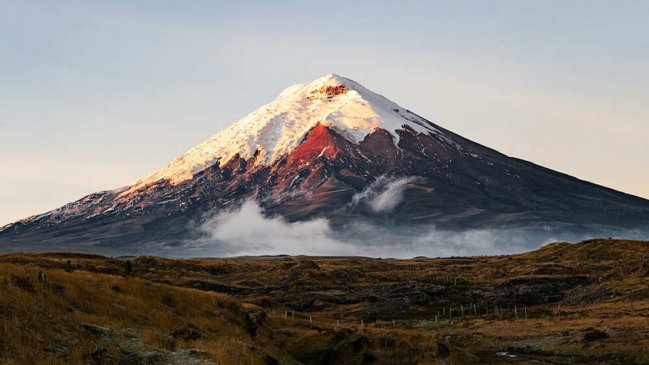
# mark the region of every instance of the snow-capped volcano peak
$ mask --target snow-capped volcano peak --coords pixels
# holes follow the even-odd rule
[[[308,83],[296,84],[282,91],[276,99],[241,119],[173,161],[162,169],[134,183],[132,189],[164,178],[176,183],[189,179],[196,173],[218,162],[222,164],[237,156],[248,159],[257,153],[255,164],[271,164],[295,149],[310,130],[319,124],[329,127],[351,142],[358,143],[378,128],[386,130],[392,134],[396,143],[399,137],[395,131],[407,125],[411,128],[422,133],[437,132],[433,125],[382,96],[371,91],[354,81],[334,74],[330,74]]]
[[[213,230],[212,214],[233,213],[250,199],[258,202],[269,216],[281,216],[292,222],[323,218],[332,222],[332,230],[358,226],[356,219],[366,227],[375,225],[389,246],[397,235],[386,229],[397,229],[398,235],[412,231],[430,236],[431,228],[482,230],[518,230],[528,238],[533,232],[570,237],[602,232],[609,236],[624,232],[645,230],[649,225],[649,201],[604,188],[500,153],[433,124],[349,79],[335,75],[328,75],[308,83],[293,85],[282,92],[277,98],[195,147],[160,170],[124,188],[94,193],[56,209],[0,228],[0,241],[12,239],[40,246],[56,242],[76,244],[83,243],[83,247],[130,248],[163,247],[173,253],[186,242],[201,242],[205,232],[197,227]],[[359,237],[367,237],[368,229],[362,228]],[[210,248],[226,242],[210,242]]]

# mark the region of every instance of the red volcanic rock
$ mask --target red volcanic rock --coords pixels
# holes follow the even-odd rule
[[[269,214],[280,214],[291,221],[318,217],[347,222],[356,218],[395,225],[433,225],[451,229],[481,228],[568,229],[579,234],[603,227],[621,232],[649,226],[649,201],[600,186],[503,154],[457,135],[405,109],[351,80],[334,75],[328,75],[311,83],[294,85],[280,94],[277,99],[238,121],[159,170],[123,188],[95,193],[52,211],[16,222],[0,229],[1,242],[59,243],[66,242],[125,246],[177,242],[192,236],[204,219],[221,210],[240,206],[245,200],[256,199]],[[387,212],[356,204],[355,195],[364,196],[372,197],[387,191],[387,199],[396,199]]]
[[[348,89],[343,85],[326,85],[310,92],[313,94],[307,97],[311,100],[320,99],[330,99],[334,96],[347,93]]]

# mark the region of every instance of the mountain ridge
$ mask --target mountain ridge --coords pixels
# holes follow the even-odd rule
[[[330,74],[310,82],[291,86],[282,91],[277,98],[227,127],[210,138],[194,147],[159,170],[137,181],[130,185],[136,187],[164,178],[169,178],[173,183],[190,178],[192,174],[212,165],[217,161],[227,162],[237,155],[242,158],[249,159],[256,155],[256,164],[271,164],[295,149],[307,133],[318,124],[325,124],[343,134],[346,139],[357,143],[376,128],[395,130],[408,123],[421,131],[434,131],[431,124],[424,119],[404,109],[382,96],[370,91],[354,81],[334,74]]]
[[[84,241],[100,245],[127,247],[134,245],[167,245],[200,238],[195,227],[217,212],[235,209],[248,200],[256,200],[267,215],[280,215],[290,223],[324,216],[337,228],[358,220],[389,227],[433,225],[447,230],[488,229],[517,229],[586,234],[613,235],[649,227],[649,200],[623,193],[504,154],[472,141],[429,121],[348,79],[335,75],[328,75],[312,82],[289,87],[273,101],[235,123],[155,172],[123,188],[90,194],[61,208],[7,225],[0,230],[0,240],[66,243]],[[391,212],[374,211],[371,199],[380,197],[393,199]],[[384,195],[395,181],[401,183],[394,197]]]

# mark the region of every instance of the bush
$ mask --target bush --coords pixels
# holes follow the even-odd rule
[[[31,280],[25,277],[12,274],[11,277],[11,283],[15,286],[23,290],[30,292],[34,292],[35,290]]]
[[[126,276],[130,276],[132,272],[132,264],[130,260],[128,260],[125,262],[124,269],[124,275]]]
[[[596,329],[588,329],[586,333],[584,333],[583,337],[583,341],[590,342],[608,338],[609,336],[606,332]]]

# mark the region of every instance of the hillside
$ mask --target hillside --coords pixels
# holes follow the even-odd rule
[[[554,243],[535,251],[512,256],[393,259],[375,259],[359,257],[301,257],[279,256],[174,260],[155,257],[114,258],[74,254],[9,254],[0,256],[0,319],[0,363],[47,363],[288,364],[530,364],[647,364],[649,337],[649,241],[589,240],[578,244]],[[46,274],[46,283],[38,281],[40,271]]]

